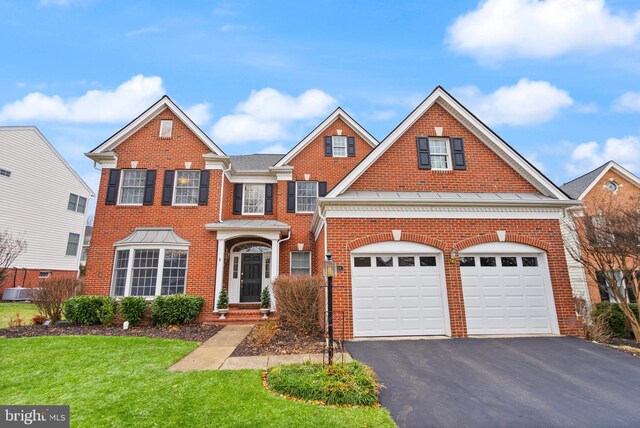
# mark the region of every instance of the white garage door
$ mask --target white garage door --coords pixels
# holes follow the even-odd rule
[[[355,337],[373,336],[442,335],[449,334],[445,282],[441,273],[442,256],[438,249],[418,244],[405,242],[394,242],[368,245],[352,252],[352,267],[353,321]]]
[[[519,244],[499,243],[481,244],[461,254],[460,263],[467,327],[468,334],[533,334],[558,333],[556,314],[545,255],[532,247]]]

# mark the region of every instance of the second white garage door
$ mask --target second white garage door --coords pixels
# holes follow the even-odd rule
[[[522,244],[506,243],[491,243],[477,246],[461,253],[460,263],[467,327],[468,334],[541,334],[558,333],[556,313],[545,254],[539,250]]]
[[[448,312],[446,305],[446,291],[442,268],[442,256],[439,250],[424,245],[407,242],[386,242],[358,248],[352,252],[352,266],[353,320],[355,337],[388,336],[449,335]]]

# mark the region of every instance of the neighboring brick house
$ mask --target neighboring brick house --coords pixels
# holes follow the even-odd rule
[[[100,294],[152,296],[180,292],[202,295],[206,301],[201,320],[216,320],[215,305],[221,287],[228,289],[233,315],[254,307],[261,290],[281,274],[321,274],[325,252],[331,251],[340,268],[335,283],[336,332],[343,337],[368,336],[507,334],[579,334],[559,224],[564,209],[575,203],[439,86],[380,143],[341,109],[337,109],[286,155],[225,155],[167,96],[87,155],[103,167],[87,271],[86,292]]]
[[[93,192],[35,126],[8,126],[0,128],[0,232],[8,232],[15,238],[26,241],[28,247],[13,262],[6,278],[0,285],[0,296],[2,288],[17,286],[32,287],[43,279],[67,277],[77,278],[89,200],[94,196]]]
[[[583,207],[579,208],[586,215],[590,217],[590,221],[599,214],[595,211],[604,206],[621,207],[631,206],[640,207],[640,178],[612,160],[597,168],[561,186],[562,190],[574,199],[583,201]],[[567,260],[571,274],[571,281],[574,294],[594,304],[604,300],[607,301],[615,299],[607,285],[603,275],[598,275],[597,282],[592,276],[585,273],[582,266],[567,254]],[[624,280],[620,274],[619,286],[627,290],[626,296],[630,302],[636,302],[637,298],[634,294],[632,288],[627,289]],[[575,242],[575,238],[570,235],[566,235],[565,240],[568,246]],[[562,232],[569,233],[575,228],[569,227]],[[571,221],[570,216],[566,221]]]

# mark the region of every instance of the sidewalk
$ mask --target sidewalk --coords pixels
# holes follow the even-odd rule
[[[253,369],[266,369],[276,365],[300,363],[308,361],[323,363],[323,354],[306,354],[236,357],[230,357],[237,346],[242,342],[252,329],[254,325],[229,325],[168,369],[172,371],[230,370]],[[351,356],[347,353],[335,355],[335,362],[347,362],[352,361]]]

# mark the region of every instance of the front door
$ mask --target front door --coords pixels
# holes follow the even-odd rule
[[[262,285],[262,254],[242,254],[241,263],[240,299],[240,302],[260,302],[260,297]]]

